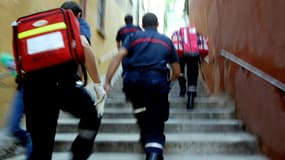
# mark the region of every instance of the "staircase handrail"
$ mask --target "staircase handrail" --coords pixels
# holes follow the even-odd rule
[[[229,52],[223,49],[222,48],[221,54],[222,56],[238,65],[247,70],[253,73],[262,79],[268,82],[281,90],[285,92],[285,84],[281,82],[275,78],[271,76],[259,69],[243,60]]]

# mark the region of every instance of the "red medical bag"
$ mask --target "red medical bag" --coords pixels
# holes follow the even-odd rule
[[[198,37],[195,27],[184,27],[180,28],[180,33],[182,38],[183,46],[184,56],[185,54],[188,55],[197,54],[199,55]]]
[[[179,31],[175,31],[175,33],[174,31],[171,37],[171,39],[178,55],[180,57],[178,58],[183,58],[183,51],[184,53],[183,48],[183,43],[181,35]]]
[[[84,59],[83,48],[81,43],[80,34],[80,27],[77,19],[74,15],[71,10],[66,10],[58,8],[50,10],[37,13],[19,18],[16,22],[13,22],[13,47],[15,60],[16,64],[17,72],[22,74],[41,69],[57,65],[66,62],[74,60],[79,63],[83,63]]]

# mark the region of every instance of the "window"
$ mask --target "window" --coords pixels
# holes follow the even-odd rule
[[[97,17],[97,30],[99,34],[103,37],[105,37],[104,21],[105,13],[105,4],[106,4],[105,0],[99,0],[98,3],[98,7],[97,12],[98,10]]]

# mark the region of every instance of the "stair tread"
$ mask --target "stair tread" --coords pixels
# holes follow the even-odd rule
[[[214,108],[208,107],[210,108],[201,107],[197,107],[191,110],[186,110],[186,106],[184,107],[172,107],[170,104],[170,112],[177,113],[181,112],[190,113],[213,113],[217,112],[218,113],[222,113],[233,112],[234,110],[234,108],[230,107],[218,108]],[[126,106],[122,107],[106,107],[105,109],[105,113],[109,113],[116,112],[121,113],[128,112],[132,113],[132,109],[133,110],[131,106]]]
[[[268,158],[264,156],[260,155],[236,155],[216,154],[210,154],[204,155],[198,154],[200,155],[194,154],[167,154],[167,152],[164,156],[164,160],[190,160],[188,159],[195,160],[245,160],[268,160]],[[92,160],[96,159],[101,160],[144,160],[144,154],[140,153],[117,153],[109,152],[107,153],[94,153],[90,156],[88,160]],[[69,155],[69,153],[63,152],[54,152],[53,155],[53,160],[57,160],[68,159]],[[24,160],[24,155],[19,155],[5,160]]]
[[[168,124],[188,124],[195,125],[212,124],[242,124],[242,121],[237,119],[186,119],[188,120],[182,119],[170,119],[166,122],[166,126]],[[102,124],[107,123],[126,124],[136,124],[136,119],[134,118],[120,118],[116,119],[112,118],[103,118],[102,120]],[[78,119],[74,118],[63,118],[58,120],[58,124],[76,124],[80,121]]]
[[[224,98],[219,98],[203,97],[196,97],[195,99],[195,103],[217,103],[224,104],[226,102]],[[108,98],[106,101],[106,103],[115,103],[115,102],[119,103],[126,102],[124,96],[115,96]],[[186,101],[188,99],[184,97],[183,98],[179,97],[170,97],[169,100],[170,103],[180,103],[180,102],[182,103]]]
[[[198,108],[200,107],[195,108],[192,110],[186,110],[186,107],[177,108],[179,107],[174,108],[170,107],[170,114],[175,113],[195,114],[201,113],[205,113],[209,114],[214,113],[225,113],[225,114],[234,112],[234,108],[229,107],[221,108],[210,108],[212,109],[206,108],[202,108],[204,107]],[[130,107],[106,107],[104,111],[105,113],[105,115],[109,113],[121,113],[132,114],[132,110],[134,110]],[[70,113],[63,112],[63,110],[61,114],[66,114],[68,115]]]
[[[252,142],[257,141],[255,137],[249,134],[245,133],[166,133],[166,138],[168,143],[172,142],[176,142],[178,143],[190,141],[193,142],[207,142],[228,143],[244,141],[248,141]],[[139,134],[137,133],[107,133],[101,134],[99,133],[96,138],[95,142],[106,141],[114,142],[123,141],[139,141]],[[71,141],[75,138],[77,134],[75,133],[57,133],[56,136],[56,141]]]

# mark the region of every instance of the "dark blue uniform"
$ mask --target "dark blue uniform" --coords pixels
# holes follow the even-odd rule
[[[97,117],[97,112],[94,106],[94,102],[89,95],[83,86],[77,86],[75,83],[81,79],[77,74],[78,65],[74,62],[70,62],[65,64],[36,71],[27,74],[24,79],[24,101],[27,125],[27,129],[31,133],[33,149],[31,160],[51,160],[54,143],[54,139],[56,131],[57,122],[60,110],[66,111],[79,118],[80,118],[79,126],[79,133],[72,145],[71,150],[75,159],[77,158],[86,159],[91,154],[94,140],[99,127],[101,119]],[[83,132],[93,133],[86,137]]]
[[[126,24],[126,26],[120,28],[117,34],[116,39],[117,42],[121,42],[123,43],[127,36],[135,32],[140,31],[141,31],[141,28],[138,26],[136,26],[132,24]],[[126,66],[125,68],[127,61],[126,63],[127,59],[128,58],[124,58],[123,62],[122,63],[123,71],[122,75],[123,77],[126,69]]]
[[[127,24],[126,26],[122,27],[119,29],[116,37],[116,41],[120,41],[123,42],[128,35],[135,32],[140,31],[141,31],[141,28],[138,26],[136,26],[132,24]]]
[[[24,100],[27,126],[28,131],[31,132],[33,149],[31,157],[31,160],[50,160],[52,157],[52,153],[54,145],[54,139],[56,131],[57,122],[60,110],[68,112],[80,119],[78,127],[79,129],[79,133],[73,142],[71,148],[73,159],[87,159],[92,152],[93,144],[102,119],[97,116],[97,112],[94,105],[94,102],[83,86],[77,84],[81,79],[78,74],[78,64],[72,61],[63,64],[32,72],[26,75],[24,79]],[[80,23],[81,35],[83,35],[90,40],[91,36],[88,23],[82,19],[78,19]]]
[[[127,71],[123,81],[126,93],[130,95],[130,99],[134,109],[134,113],[138,121],[139,126],[141,130],[141,140],[144,145],[146,153],[155,152],[162,154],[165,141],[164,129],[165,121],[167,121],[169,114],[169,103],[168,99],[169,87],[169,69],[166,64],[178,62],[178,57],[171,40],[167,37],[157,32],[157,29],[149,29],[137,32],[127,37],[122,46],[128,50],[128,54],[127,56],[128,60],[126,65]]]
[[[91,36],[90,27],[88,23],[83,19],[82,18],[78,18],[78,21],[80,25],[80,34],[85,36],[87,40],[89,43],[90,45],[91,43]]]

